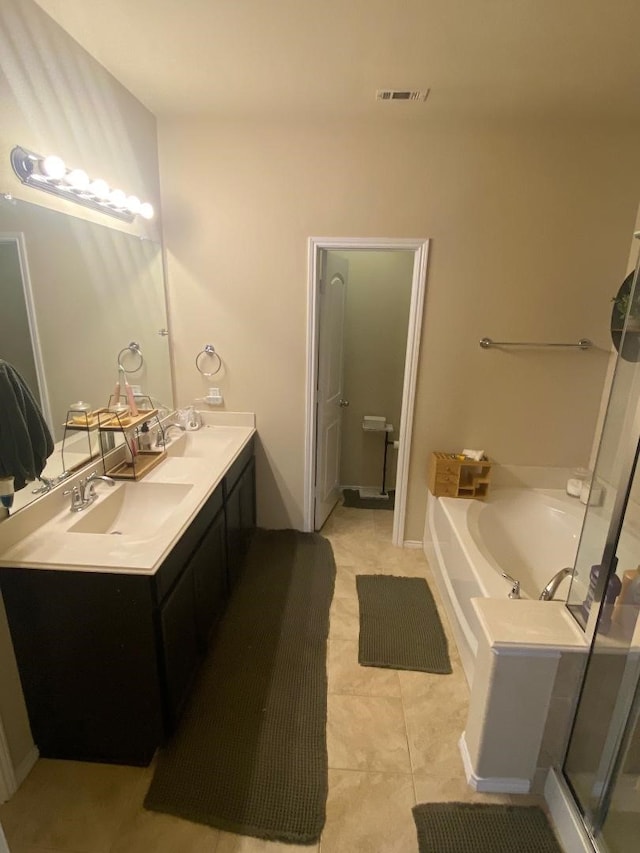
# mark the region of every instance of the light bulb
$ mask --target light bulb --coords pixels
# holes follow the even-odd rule
[[[120,189],[113,189],[109,194],[108,199],[109,203],[115,207],[120,208],[124,208],[126,205],[127,197],[124,191]]]
[[[89,187],[90,181],[89,177],[85,171],[81,169],[72,169],[66,176],[65,181],[74,189],[81,191],[85,191]]]
[[[66,175],[66,168],[63,160],[59,156],[51,155],[44,158],[41,162],[41,172],[48,178],[54,180],[60,180]]]
[[[149,220],[153,218],[154,214],[154,210],[152,205],[148,201],[141,204],[139,212],[142,217]]]
[[[141,206],[141,202],[139,198],[133,195],[127,197],[126,202],[126,207],[131,214],[135,215],[139,213]]]
[[[107,183],[102,179],[99,178],[92,181],[89,186],[90,193],[97,198],[103,200],[109,197],[110,189]]]

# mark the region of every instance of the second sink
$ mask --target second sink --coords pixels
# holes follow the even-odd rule
[[[152,535],[162,527],[191,489],[192,484],[154,483],[122,483],[115,491],[100,494],[94,506],[84,511],[80,519],[67,530],[72,533],[115,534],[142,537]]]

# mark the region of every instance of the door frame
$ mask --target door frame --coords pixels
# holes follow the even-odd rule
[[[40,406],[45,420],[53,432],[54,426],[46,378],[46,374],[40,341],[33,291],[29,269],[25,236],[23,232],[0,232],[0,242],[15,245],[18,257],[27,316],[30,340],[37,380]]]
[[[414,251],[414,259],[404,375],[399,442],[392,544],[402,546],[404,541],[408,480],[420,343],[429,247],[429,239],[393,238],[344,238],[310,237],[308,243],[307,338],[306,367],[306,415],[304,490],[304,531],[312,532],[314,528],[317,392],[320,252],[324,250],[391,250]]]

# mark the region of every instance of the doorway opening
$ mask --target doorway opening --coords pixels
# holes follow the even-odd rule
[[[359,499],[389,502],[394,488],[393,544],[403,546],[412,425],[428,253],[428,239],[310,238],[309,249],[307,365],[307,424],[305,470],[305,530],[318,530],[342,496],[342,489],[350,487]]]

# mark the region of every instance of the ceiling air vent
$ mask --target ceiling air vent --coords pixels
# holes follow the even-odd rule
[[[379,101],[425,101],[429,93],[430,89],[422,90],[394,90],[389,89],[385,90],[377,90],[376,95],[376,99]]]

